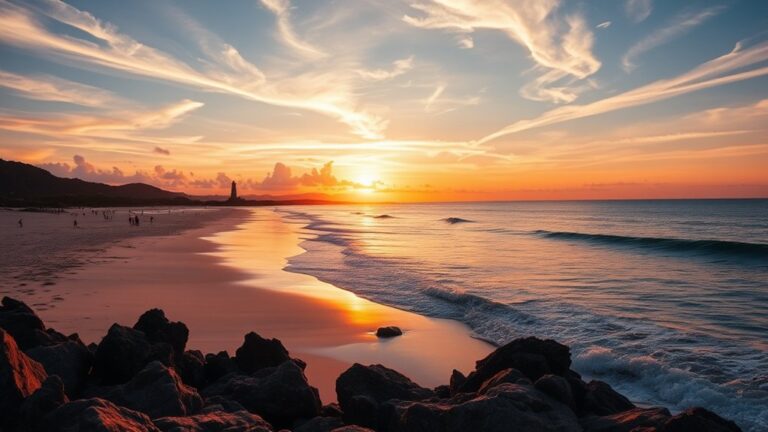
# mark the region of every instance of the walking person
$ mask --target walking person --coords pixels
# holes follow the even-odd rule
[[[19,228],[23,228],[23,220],[21,217],[18,221]]]

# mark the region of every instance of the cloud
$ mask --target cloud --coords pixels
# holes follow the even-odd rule
[[[480,29],[491,29],[500,31],[525,47],[542,72],[533,82],[522,89],[521,94],[528,99],[561,103],[574,101],[585,88],[582,84],[572,85],[573,80],[583,80],[598,71],[601,64],[592,53],[593,37],[582,15],[574,14],[562,18],[554,12],[560,5],[560,0],[521,0],[510,3],[499,0],[478,2],[470,2],[463,0],[432,0],[413,4],[411,7],[423,13],[423,17],[404,16],[404,22],[417,27],[431,29],[443,29],[463,34],[468,34]]]
[[[322,58],[327,56],[327,54],[299,38],[296,33],[290,20],[290,12],[291,6],[289,0],[261,0],[261,3],[276,16],[278,33],[281,40],[287,45],[291,47],[304,56],[312,58]]]
[[[83,180],[112,184],[121,184],[137,182],[146,182],[151,181],[151,176],[143,172],[137,171],[132,175],[125,175],[123,171],[116,167],[107,170],[99,169],[89,162],[82,155],[73,155],[73,166],[66,163],[48,163],[38,164],[37,166],[46,170],[59,177],[75,178],[79,178]]]
[[[457,42],[460,48],[465,49],[470,49],[474,48],[474,39],[469,35],[465,34],[461,34],[456,37]]]
[[[367,70],[363,69],[357,71],[359,75],[368,80],[375,81],[379,81],[391,79],[400,76],[413,68],[414,55],[409,57],[394,61],[392,68],[388,70],[382,69]]]
[[[625,11],[628,18],[633,22],[638,23],[643,21],[648,18],[651,14],[653,9],[653,5],[652,0],[627,0],[625,6]]]
[[[208,59],[200,59],[206,70],[200,70],[164,52],[141,43],[118,31],[115,26],[102,22],[89,13],[80,10],[58,0],[50,0],[41,8],[22,7],[4,3],[0,4],[0,41],[23,48],[38,51],[56,59],[66,61],[82,67],[98,66],[109,70],[177,83],[203,90],[227,94],[271,105],[303,109],[324,114],[350,126],[352,132],[366,138],[379,138],[387,122],[358,108],[356,96],[348,82],[336,71],[321,73],[305,73],[297,76],[268,79],[259,68],[245,60],[235,48],[230,45],[213,41],[203,41]],[[39,18],[42,13],[46,16],[45,22],[56,21],[78,29],[88,36],[83,38],[56,33],[44,26]]]
[[[162,148],[158,146],[155,146],[153,150],[153,153],[161,154],[166,156],[170,155],[170,150]]]
[[[24,76],[0,70],[0,86],[11,90],[20,96],[29,99],[36,100],[61,102],[90,107],[103,107],[122,102],[110,92],[94,87],[46,75],[38,76]]]
[[[596,24],[596,28],[604,29],[610,27],[612,23],[611,21],[605,21],[601,23],[597,25]]]
[[[425,111],[429,112],[432,106],[442,94],[446,87],[444,84],[439,84],[435,89],[425,101],[424,106]]]
[[[635,61],[637,57],[646,52],[669,41],[674,38],[683,34],[721,12],[725,8],[718,6],[705,9],[695,13],[688,13],[682,14],[676,17],[671,24],[656,31],[638,42],[629,49],[622,59],[622,66],[626,72],[630,72],[636,68]]]
[[[275,164],[272,172],[268,173],[261,182],[248,182],[248,186],[253,189],[270,190],[281,190],[283,191],[296,189],[298,186],[327,188],[359,188],[364,186],[347,180],[339,180],[333,173],[333,161],[324,164],[320,169],[312,168],[310,171],[299,176],[293,176],[291,168],[284,164],[279,162]]]
[[[743,50],[742,44],[737,44],[731,52],[702,64],[674,78],[658,80],[646,85],[584,105],[568,105],[548,111],[535,118],[515,122],[498,131],[481,138],[475,144],[483,144],[503,136],[530,129],[601,114],[622,109],[655,102],[688,93],[761,76],[768,75],[768,66],[761,66],[750,69],[746,68],[768,61],[768,42],[763,42]]]

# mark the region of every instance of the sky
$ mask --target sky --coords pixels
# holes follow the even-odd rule
[[[112,1],[0,1],[0,158],[34,164],[60,176],[117,184],[140,182],[197,195],[227,194],[234,179],[241,195],[323,194],[360,201],[410,201],[747,197],[768,197],[768,0],[661,1],[657,0],[350,0]]]

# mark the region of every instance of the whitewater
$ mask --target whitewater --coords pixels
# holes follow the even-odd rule
[[[604,380],[641,405],[663,405],[677,411],[697,404],[735,421],[746,431],[768,431],[768,200],[687,200],[677,201],[528,202],[315,206],[275,210],[288,222],[302,226],[304,253],[290,259],[286,270],[311,275],[374,301],[425,315],[464,321],[477,337],[498,345],[528,335],[552,338],[573,347],[574,369],[587,377]]]

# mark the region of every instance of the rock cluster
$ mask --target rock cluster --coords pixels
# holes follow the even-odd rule
[[[336,382],[338,404],[321,405],[317,390],[306,381],[304,361],[292,358],[280,341],[249,333],[233,358],[226,352],[206,354],[186,348],[189,332],[185,324],[168,320],[162,310],[154,309],[143,314],[132,328],[114,324],[99,344],[86,347],[76,335],[65,336],[49,328],[24,303],[5,297],[0,308],[0,431],[102,431],[171,432],[191,431],[264,432],[291,430],[298,432],[429,431],[482,431],[693,432],[721,432],[740,431],[736,425],[702,408],[693,408],[674,416],[665,408],[639,408],[601,381],[586,382],[570,368],[570,349],[554,341],[535,338],[516,339],[477,362],[476,369],[466,376],[455,370],[449,384],[432,389],[421,387],[402,374],[381,365],[352,365]]]

